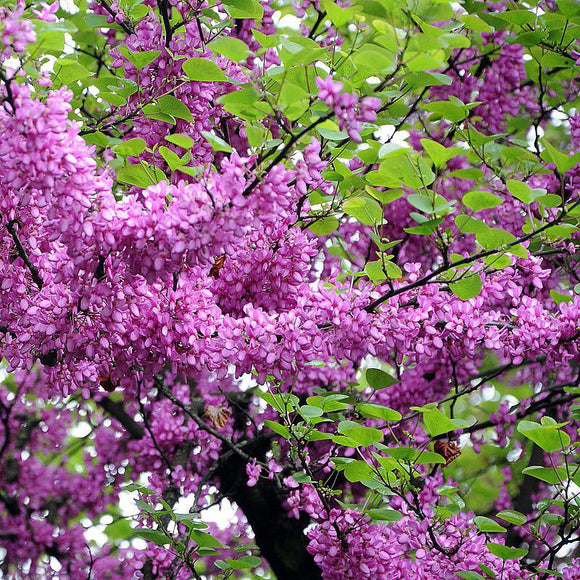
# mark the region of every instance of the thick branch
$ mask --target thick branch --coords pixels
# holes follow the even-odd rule
[[[270,564],[277,580],[320,580],[322,574],[307,550],[308,541],[303,531],[310,520],[303,515],[299,520],[290,518],[283,504],[284,498],[274,482],[266,479],[260,479],[255,487],[247,487],[247,476],[245,470],[246,463],[239,455],[232,454],[230,461],[226,462],[217,474],[220,482],[220,491],[242,509],[255,535],[255,540],[262,554]],[[267,443],[263,440],[261,449],[252,449],[252,454],[265,455]]]
[[[110,415],[118,421],[125,429],[132,439],[141,439],[144,435],[144,431],[143,426],[133,420],[126,412],[121,404],[106,397],[98,401],[98,404]]]
[[[308,543],[304,530],[310,519],[304,515],[298,520],[291,518],[283,506],[285,497],[274,481],[262,478],[255,487],[247,487],[246,464],[254,458],[263,461],[270,446],[269,438],[260,436],[253,439],[235,443],[202,420],[199,414],[203,410],[183,403],[173,393],[160,379],[156,377],[155,384],[159,391],[176,405],[202,429],[224,443],[219,460],[211,471],[219,482],[220,492],[241,508],[251,526],[262,555],[267,559],[278,580],[320,580],[321,574],[312,557],[306,549]],[[244,405],[240,403],[234,409],[234,414],[244,416]]]
[[[252,459],[252,457],[246,453],[228,437],[224,435],[209,425],[204,421],[201,418],[190,405],[187,405],[180,401],[166,385],[160,380],[156,380],[155,383],[160,392],[164,395],[177,406],[183,410],[190,418],[194,420],[200,428],[221,441],[231,450],[241,457],[246,462]]]
[[[162,19],[165,32],[165,45],[168,49],[172,38],[173,31],[170,20],[170,14],[171,6],[167,0],[157,0],[158,8]]]

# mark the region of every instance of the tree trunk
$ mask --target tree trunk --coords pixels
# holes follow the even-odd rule
[[[218,471],[221,492],[238,505],[245,515],[255,535],[255,540],[262,554],[271,566],[277,580],[321,580],[321,571],[314,562],[313,558],[307,551],[308,540],[303,531],[310,519],[302,515],[298,520],[289,517],[283,506],[283,498],[275,484],[271,480],[260,479],[256,486],[248,488],[244,460],[234,454]]]

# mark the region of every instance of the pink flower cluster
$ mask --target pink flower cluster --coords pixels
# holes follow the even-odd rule
[[[483,564],[505,579],[514,580],[523,578],[525,574],[518,563],[502,561],[485,549],[486,537],[472,529],[465,515],[453,516],[448,520],[435,526],[434,535],[438,546],[433,545],[427,528],[434,524],[428,518],[420,521],[409,515],[392,524],[387,525],[373,524],[364,516],[352,511],[333,509],[327,520],[308,532],[310,543],[308,548],[321,568],[324,580],[369,580],[379,578],[398,580],[417,578],[428,580],[454,580],[460,571],[478,571]]]
[[[406,412],[413,406],[443,399],[454,386],[472,384],[487,356],[515,368],[519,383],[544,384],[547,377],[570,384],[580,352],[580,297],[568,291],[579,266],[549,257],[509,257],[506,267],[495,269],[476,259],[470,267],[483,286],[478,296],[463,301],[451,293],[447,278],[430,277],[453,252],[467,257],[478,249],[476,237],[456,226],[454,209],[441,224],[450,245],[442,250],[433,237],[408,235],[405,229],[415,225],[408,190],[386,207],[380,236],[399,241],[392,256],[402,269],[400,279],[373,284],[363,270],[377,256],[376,230],[338,213],[339,229],[329,237],[315,237],[302,220],[310,208],[308,196],[317,190],[329,198],[337,193],[323,175],[330,161],[314,136],[288,164],[279,163],[255,180],[254,167],[261,157],[250,153],[243,120],[224,110],[218,99],[280,59],[273,49],[241,66],[211,51],[195,18],[185,19],[166,47],[164,25],[152,10],[135,24],[135,34],[118,41],[116,28],[105,33],[114,53],[113,67],[141,88],[112,117],[131,117],[126,138],[142,137],[150,150],[141,157],[167,172],[168,179],[142,189],[117,187],[70,119],[72,94],[64,89],[36,95],[28,83],[10,83],[13,106],[0,108],[0,347],[16,386],[0,391],[1,520],[7,566],[38,562],[45,553],[68,561],[70,578],[80,577],[91,562],[97,577],[139,577],[146,562],[159,576],[168,573],[174,556],[150,542],[145,552],[100,550],[95,560],[87,548],[79,517],[97,519],[116,502],[123,481],[147,476],[155,492],[195,496],[196,508],[203,509],[213,502],[217,483],[213,470],[227,442],[265,433],[255,418],[276,418],[249,393],[246,406],[235,406],[227,397],[240,389],[239,377],[250,375],[260,384],[273,379],[303,398],[331,389]],[[280,440],[281,460],[269,462],[267,474],[256,458],[246,463],[247,486],[277,485],[290,518],[310,517],[309,548],[325,579],[451,579],[485,565],[506,580],[527,578],[516,562],[502,563],[485,548],[486,537],[476,531],[468,514],[437,518],[432,508],[439,499],[431,482],[421,495],[421,511],[413,513],[395,499],[390,503],[404,515],[397,523],[379,524],[349,509],[325,509],[315,484],[299,485],[288,473],[289,444]],[[461,50],[463,60],[450,73],[451,85],[431,88],[429,99],[457,98],[483,103],[474,109],[475,126],[486,133],[502,131],[508,118],[524,107],[534,112],[533,91],[525,86],[524,49],[498,33],[485,37],[481,47]],[[375,124],[382,100],[343,91],[344,84],[330,76],[316,79],[317,93],[342,131],[359,144],[365,124]],[[485,167],[489,187],[504,203],[477,214],[483,223],[519,235],[527,218],[538,215],[538,206],[516,201]],[[36,40],[33,24],[24,18],[24,3],[12,10],[0,9],[2,60],[21,54]],[[398,387],[358,393],[351,387],[370,354],[391,365]],[[181,100],[190,115],[169,124],[142,112],[142,93],[154,101],[169,94]],[[188,82],[183,73],[183,60],[211,57],[232,82]],[[170,171],[158,150],[162,144],[182,156],[183,150],[165,139],[174,132],[193,139],[187,166],[200,171]],[[254,28],[275,33],[272,5],[263,0],[264,21],[254,26],[251,18],[234,24],[228,34],[257,49]],[[432,188],[458,207],[474,181],[446,174],[434,177]],[[500,448],[512,442],[516,416],[504,401],[490,418]],[[202,414],[206,406],[228,409],[217,438],[173,402]],[[80,459],[70,444],[70,429],[80,420],[90,428]],[[159,51],[159,55],[139,72],[119,47],[135,52]],[[308,448],[322,474],[330,473],[328,442]],[[214,534],[232,545],[250,534],[242,517],[237,527]],[[215,154],[203,131],[217,131],[236,151]],[[345,163],[361,179],[375,166],[361,154]],[[553,175],[537,175],[528,184],[559,193],[560,181]],[[94,10],[123,25],[127,17],[117,2]],[[57,3],[34,6],[39,20],[54,21]],[[580,122],[573,116],[570,122],[572,147],[580,146]],[[473,168],[464,155],[448,162],[448,170]],[[318,1],[296,4],[298,15],[320,8]],[[341,481],[337,486],[359,500],[362,490]],[[494,51],[477,76],[474,69],[486,49]],[[570,295],[557,306],[549,292],[555,288]],[[509,507],[509,492],[504,485],[497,505]],[[171,9],[189,18],[189,7],[178,2]],[[574,243],[558,244],[564,256],[573,255]],[[163,398],[157,381],[162,380],[174,400]],[[321,44],[340,41],[330,28]],[[565,580],[577,580],[574,566],[563,571]],[[575,196],[577,171],[566,187]],[[374,309],[368,306],[387,293],[390,297]],[[418,429],[413,444],[429,439]],[[419,150],[421,132],[410,138]],[[554,217],[557,210],[549,208],[542,217]],[[229,418],[232,408],[243,418]]]
[[[19,54],[24,53],[28,46],[36,41],[36,36],[33,23],[29,20],[22,18],[24,12],[25,4],[24,0],[18,0],[15,7],[11,10],[6,7],[0,7],[0,41],[3,48],[0,52],[0,57],[2,60],[10,57],[14,53]]]
[[[341,92],[344,86],[342,82],[333,80],[331,76],[327,76],[326,80],[319,77],[316,78],[316,84],[319,88],[318,97],[320,100],[324,101],[326,105],[332,109],[338,121],[338,125],[342,130],[346,131],[351,139],[356,142],[361,142],[360,132],[362,129],[362,123],[373,123],[377,120],[376,112],[381,104],[381,100],[376,97],[365,97],[361,99],[354,93]]]

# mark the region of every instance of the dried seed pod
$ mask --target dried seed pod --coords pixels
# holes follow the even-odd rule
[[[441,440],[437,440],[434,445],[434,451],[440,455],[445,459],[445,466],[449,465],[454,460],[461,455],[461,451],[455,442],[445,442]]]
[[[231,415],[230,409],[222,405],[218,407],[212,405],[208,405],[205,409],[203,415],[204,420],[211,423],[215,427],[218,429],[223,429],[226,425]]]
[[[216,279],[219,277],[219,272],[223,267],[225,263],[226,259],[226,255],[225,253],[215,257],[214,262],[210,270],[209,275]]]

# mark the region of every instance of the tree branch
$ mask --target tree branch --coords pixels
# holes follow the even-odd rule
[[[131,35],[135,34],[135,30],[133,25],[131,21],[126,17],[119,24],[122,28],[127,34]],[[106,0],[97,0],[100,5],[111,15],[116,23],[116,17],[118,13],[114,11]]]
[[[492,249],[483,251],[452,263],[448,266],[444,265],[434,270],[430,273],[414,282],[392,290],[386,293],[366,306],[364,310],[371,313],[388,299],[424,285],[434,278],[450,269],[465,265],[499,252],[499,248]],[[563,211],[553,220],[545,224],[539,228],[505,245],[505,249],[510,248],[529,240],[536,235],[561,222],[563,218],[567,215],[568,211]],[[580,202],[576,202],[571,209],[577,206]]]
[[[98,403],[105,411],[119,422],[125,429],[132,439],[141,439],[144,435],[144,431],[143,427],[128,415],[121,404],[113,401],[107,397],[106,397],[96,402]]]
[[[162,19],[165,32],[165,45],[167,49],[170,44],[172,37],[173,31],[170,20],[170,13],[171,7],[168,0],[157,0],[158,8]]]
[[[206,424],[190,405],[185,404],[177,398],[169,388],[160,379],[156,378],[154,383],[160,392],[181,409],[192,419],[196,422],[199,427],[211,435],[223,442],[227,447],[233,451],[247,462],[254,458],[246,453],[228,437]]]
[[[33,280],[39,289],[40,291],[44,284],[37,268],[31,261],[25,249],[22,244],[14,227],[14,220],[7,222],[6,227],[12,238],[17,250],[19,256],[23,261],[29,270]]]

